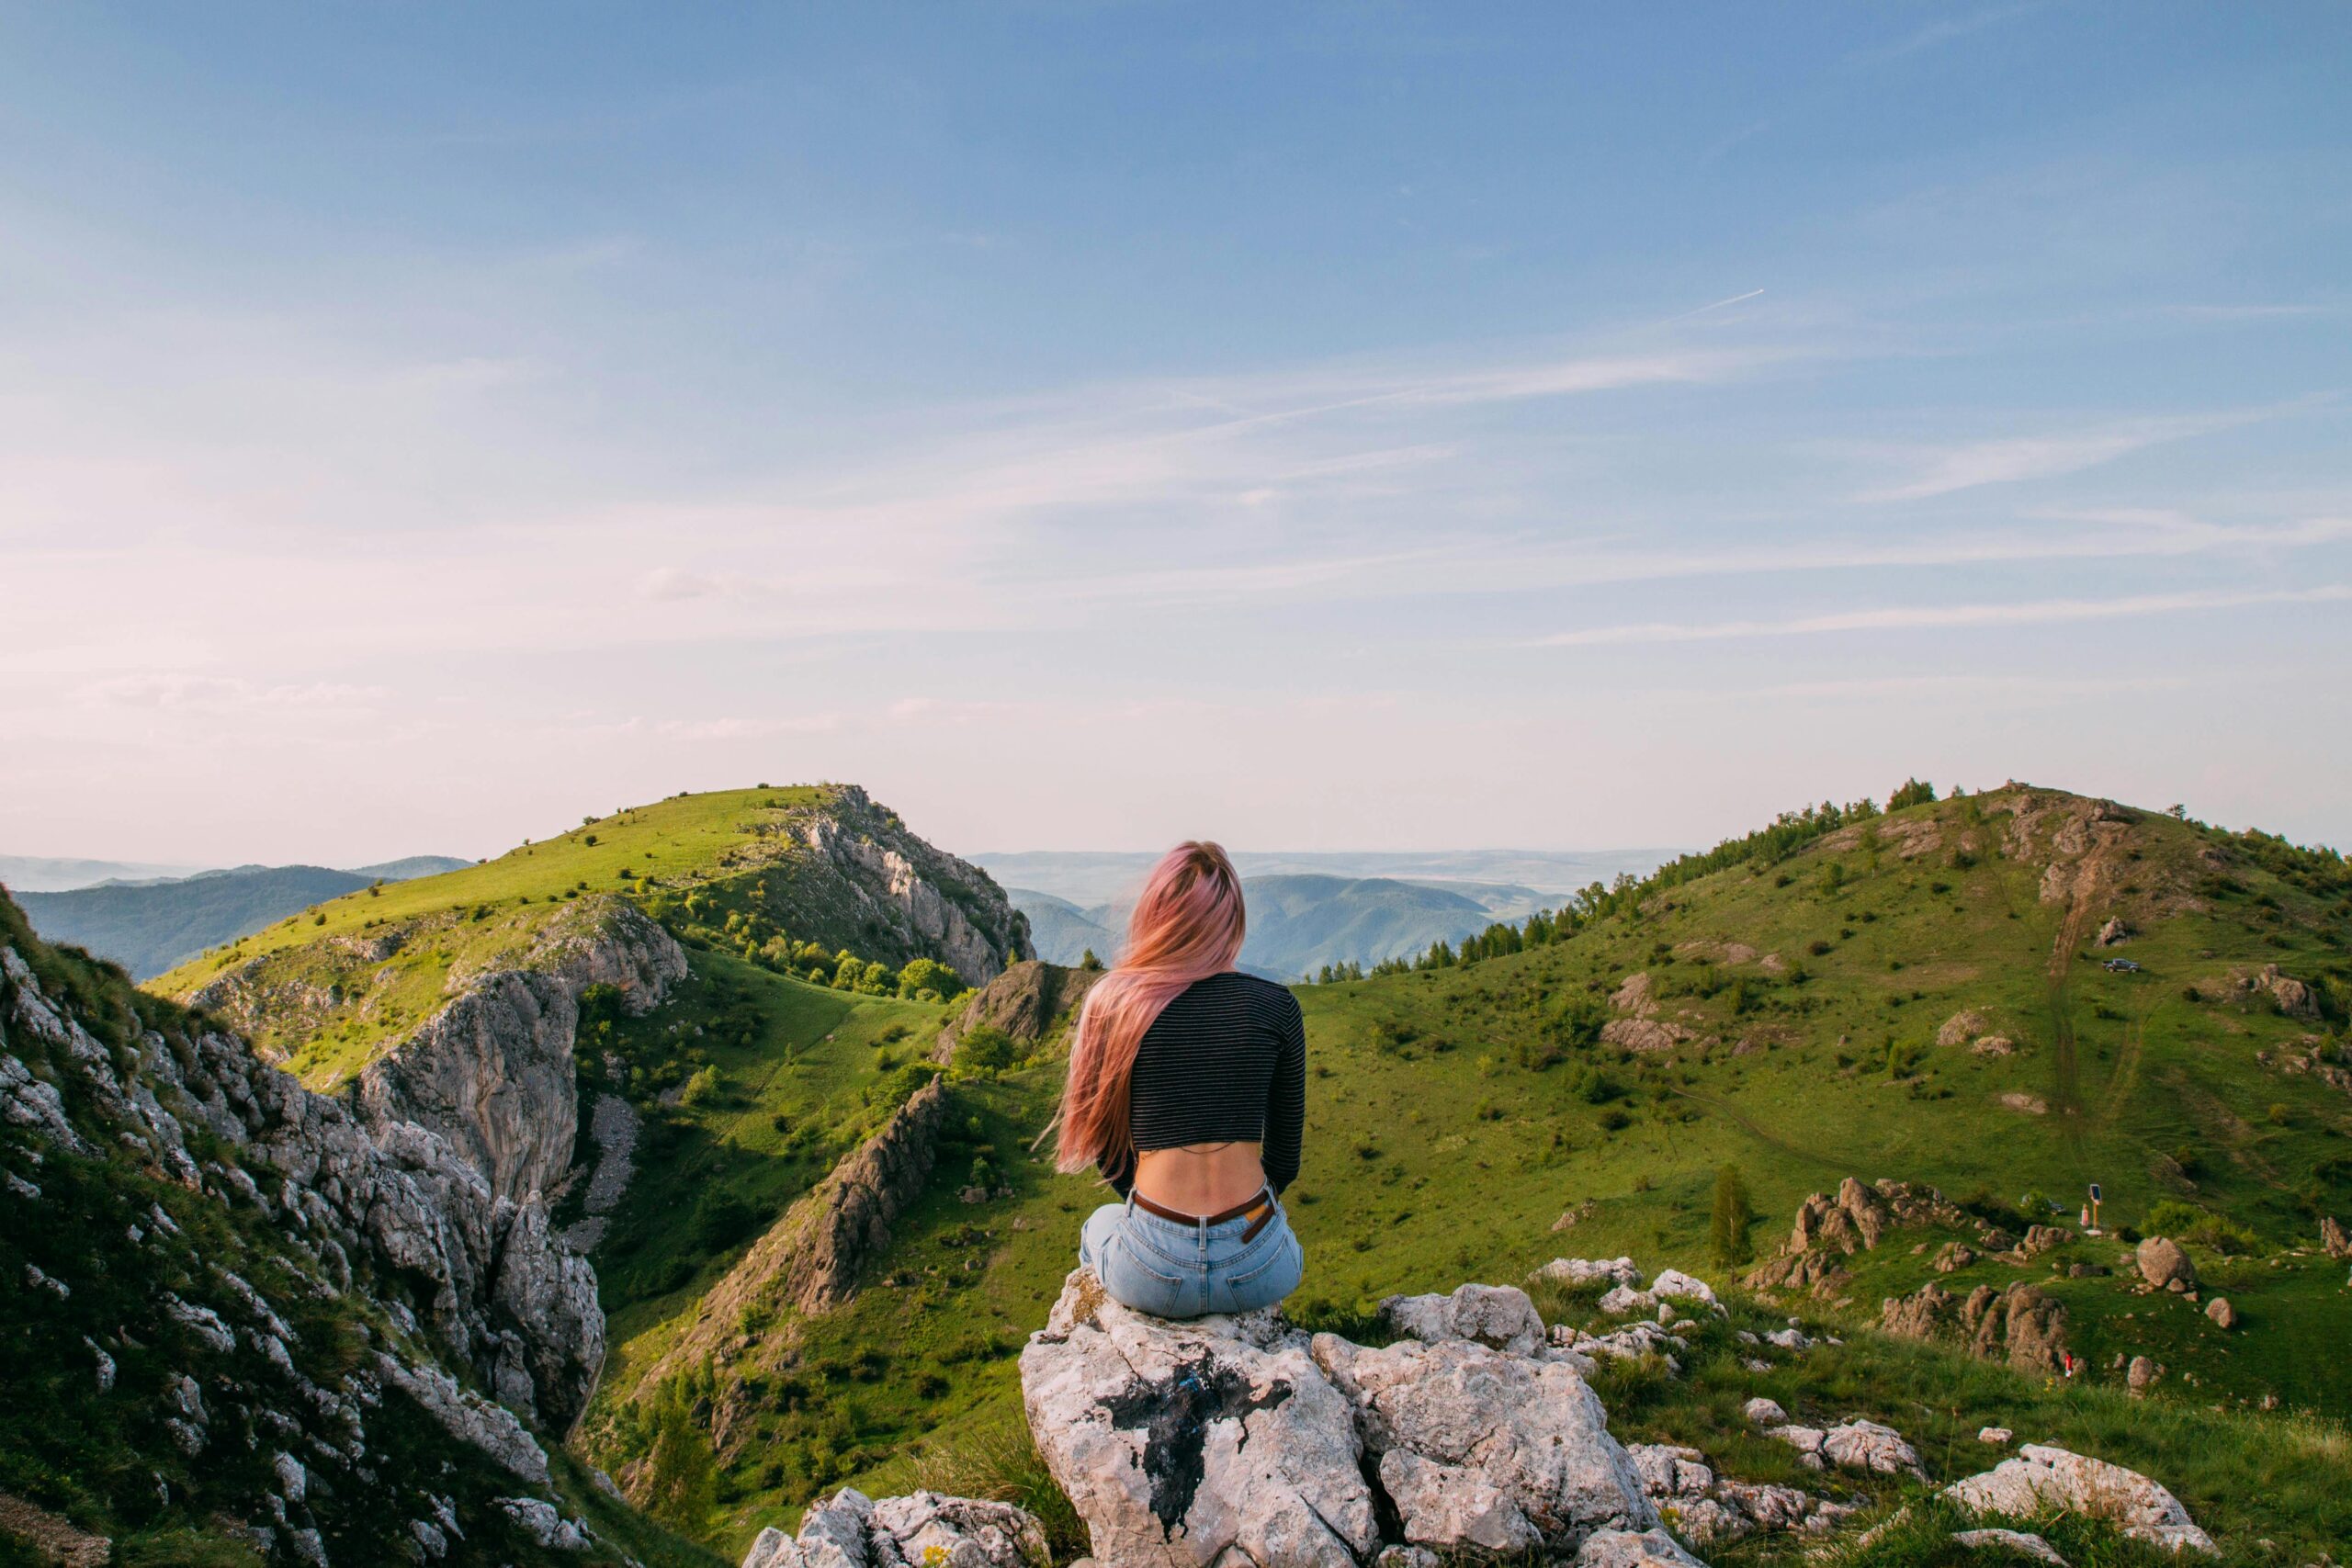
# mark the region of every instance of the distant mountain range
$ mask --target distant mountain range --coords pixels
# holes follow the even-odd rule
[[[1561,852],[1509,850],[1421,852],[1232,852],[1235,867],[1245,877],[1304,874],[1346,879],[1378,878],[1440,886],[1496,908],[1490,899],[1505,888],[1532,901],[1531,908],[1555,906],[1566,895],[1597,881],[1611,883],[1621,873],[1642,876],[1679,852],[1670,848]],[[1081,908],[1129,899],[1158,856],[1149,852],[985,852],[966,857],[1006,886],[1035,889]]]
[[[1455,942],[1499,919],[1519,919],[1538,906],[1538,895],[1524,886],[1470,883],[1442,884],[1381,877],[1349,877],[1316,874],[1244,876],[1250,927],[1240,966],[1283,981],[1316,973],[1326,964],[1375,964],[1383,959],[1422,953],[1434,942]],[[1029,917],[1032,938],[1042,958],[1074,964],[1090,950],[1108,963],[1121,947],[1131,904],[1122,899],[1083,907],[1050,893],[1015,886],[1006,889],[1014,906]]]
[[[305,865],[276,866],[248,865],[181,876],[139,878],[117,876],[62,891],[17,891],[17,900],[44,941],[74,944],[120,964],[137,979],[150,978],[213,946],[255,931],[300,909],[380,881],[404,881],[472,865],[472,861],[428,854],[346,870]],[[148,869],[116,862],[45,862],[32,864],[95,866],[119,872]],[[28,863],[11,857],[1,867]]]

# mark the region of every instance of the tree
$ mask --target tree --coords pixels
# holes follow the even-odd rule
[[[1913,806],[1933,803],[1939,797],[1933,784],[1909,777],[1890,797],[1887,807],[1888,812],[1898,811]]]
[[[1715,1263],[1728,1267],[1747,1262],[1752,1255],[1747,1235],[1755,1218],[1743,1172],[1736,1164],[1725,1164],[1716,1172],[1711,1228],[1711,1247]]]
[[[1079,967],[1084,971],[1098,971],[1103,969],[1103,963],[1090,946],[1084,950]]]

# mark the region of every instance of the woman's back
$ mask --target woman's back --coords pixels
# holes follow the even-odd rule
[[[1284,988],[1257,976],[1227,971],[1196,981],[1169,1002],[1141,1039],[1131,1081],[1130,1121],[1136,1162],[1104,1173],[1123,1194],[1133,1187],[1163,1204],[1196,1213],[1216,1211],[1269,1183],[1279,1192],[1295,1179],[1298,1168],[1304,1099],[1304,1031],[1298,1001]]]

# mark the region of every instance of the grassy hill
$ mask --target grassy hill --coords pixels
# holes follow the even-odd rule
[[[1861,818],[1815,813],[1620,889],[1550,942],[1469,962],[1302,989],[1312,1061],[1306,1162],[1290,1200],[1311,1261],[1295,1312],[1310,1322],[1361,1326],[1382,1294],[1521,1277],[1552,1256],[1633,1254],[1728,1281],[1743,1269],[1713,1256],[1710,1210],[1719,1169],[1737,1166],[1755,1206],[1743,1246],[1769,1255],[1800,1200],[1851,1176],[1928,1182],[2006,1229],[2069,1219],[2086,1181],[2103,1183],[2109,1230],[2017,1265],[1988,1258],[1951,1277],[1928,1270],[1941,1231],[1921,1229],[1852,1258],[1838,1295],[1791,1303],[1871,1349],[1875,1409],[1917,1427],[1922,1399],[1942,1400],[1944,1427],[2030,1409],[2045,1433],[2111,1428],[2125,1354],[2148,1354],[2167,1369],[2155,1398],[2169,1412],[2220,1406],[2144,1456],[2205,1517],[2321,1540],[2310,1517],[2278,1519],[2194,1456],[2221,1434],[2280,1463],[2340,1444],[2352,1383],[2341,1359],[2312,1354],[2352,1324],[2341,1263],[2315,1255],[2319,1215],[2352,1213],[2352,1096],[2328,1080],[2352,990],[2352,883],[2333,857],[2053,792],[2018,788]],[[952,1128],[933,1177],[848,1305],[762,1323],[753,1337],[782,1346],[747,1390],[717,1379],[627,1396],[761,1229],[878,1118],[928,1026],[903,1004],[810,996],[788,978],[713,969],[712,1007],[757,1005],[761,1029],[699,1059],[714,1075],[698,1102],[660,1108],[670,1174],[641,1180],[598,1260],[614,1319],[615,1367],[581,1440],[608,1468],[712,1444],[695,1409],[737,1411],[705,1474],[662,1480],[664,1517],[728,1546],[831,1484],[982,1483],[1043,1498],[1021,1431],[1011,1357],[1050,1304],[1097,1187],[1057,1175],[1028,1149],[1058,1089],[1059,1061],[951,1066]],[[2067,1305],[2069,1342],[2091,1370],[2058,1391],[1957,1348],[1878,1337],[1879,1302],[1933,1278],[1952,1288],[2033,1280]],[[2120,1242],[2161,1219],[2241,1312],[2226,1333],[2180,1297],[2132,1293]],[[734,1224],[678,1224],[684,1191],[740,1193]],[[614,1026],[649,1061],[678,1025],[660,1016]],[[993,1197],[975,1204],[958,1195],[983,1170]]]
[[[870,874],[814,847],[811,834],[854,839],[876,857],[922,855],[949,922],[1000,958],[1017,955],[1026,931],[986,876],[916,841],[894,815],[845,786],[820,785],[685,795],[616,813],[462,870],[348,892],[205,953],[153,979],[151,990],[228,1010],[258,1046],[286,1061],[314,1089],[342,1083],[465,985],[468,976],[506,964],[527,964],[606,898],[626,899],[671,927],[691,945],[731,952],[752,963],[831,981],[844,953],[894,969],[920,959],[948,962],[953,955],[876,901],[888,868]]]
[[[306,865],[245,866],[153,882],[108,884],[60,892],[18,894],[17,900],[44,939],[74,944],[123,965],[136,980],[155,976],[216,945],[235,941],[322,901],[362,889],[377,881],[399,881],[454,869],[470,863],[437,856],[422,856],[349,871]]]

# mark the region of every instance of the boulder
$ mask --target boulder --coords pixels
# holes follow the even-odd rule
[[[2348,1238],[2343,1224],[2332,1216],[2323,1216],[2320,1226],[2321,1245],[2328,1257],[2335,1258],[2352,1257],[2352,1238]]]
[[[1761,1427],[1768,1427],[1787,1424],[1788,1417],[1783,1408],[1775,1401],[1767,1397],[1758,1396],[1748,1400],[1743,1407],[1744,1417],[1752,1424]]]
[[[2114,946],[2127,940],[2131,934],[2130,929],[2120,918],[2109,918],[2101,927],[2096,938],[2097,945],[2103,947]]]
[[[1970,1266],[1976,1261],[1977,1254],[1963,1243],[1953,1241],[1945,1243],[1931,1260],[1931,1266],[1937,1273],[1950,1273]]]
[[[1983,1012],[1972,1008],[1952,1015],[1939,1027],[1935,1039],[1936,1045],[1947,1047],[1964,1044],[1986,1033],[1990,1028],[1990,1021]]]
[[[1513,1356],[1462,1339],[1429,1345],[1409,1341],[1370,1350],[1326,1333],[1312,1339],[1313,1359],[1356,1409],[1365,1449],[1378,1459],[1380,1479],[1398,1506],[1406,1540],[1435,1548],[1572,1551],[1595,1531],[1614,1529],[1649,1529],[1658,1522],[1629,1455],[1607,1431],[1605,1410],[1574,1368],[1564,1360]],[[1488,1546],[1506,1538],[1520,1547]]]
[[[2135,1256],[2136,1264],[2143,1277],[2150,1286],[2178,1292],[2197,1288],[2197,1277],[2193,1263],[2180,1246],[2167,1237],[2150,1236],[2139,1243]]]
[[[1973,1353],[1986,1359],[2003,1359],[2019,1371],[2064,1371],[2067,1352],[2065,1332],[2067,1311],[2063,1303],[2036,1286],[2020,1281],[1998,1292],[1985,1284],[1973,1290],[1962,1306],[1962,1323],[1970,1337]]]
[[[2233,1306],[2226,1297],[2215,1296],[2206,1305],[2205,1315],[2217,1325],[2225,1330],[2233,1328],[2237,1320]]]
[[[2135,1355],[2131,1358],[2127,1371],[2127,1385],[2130,1395],[2140,1398],[2161,1377],[2161,1371],[2151,1359],[2143,1355]]]
[[[1864,1470],[1882,1474],[1908,1474],[1924,1481],[1926,1475],[1917,1452],[1899,1432],[1876,1423],[1857,1419],[1826,1430],[1823,1436],[1822,1452],[1829,1461],[1849,1469]]]
[[[1373,1497],[1361,1468],[1356,1411],[1279,1316],[1270,1312],[1173,1324],[1132,1312],[1109,1298],[1089,1269],[1072,1271],[1044,1330],[1033,1336],[1019,1359],[1023,1401],[1032,1433],[1049,1471],[1088,1526],[1093,1554],[1110,1566],[1348,1568],[1372,1555],[1380,1541]],[[1401,1346],[1397,1351],[1498,1353],[1457,1340],[1442,1347]]]
[[[2053,1447],[2030,1444],[1994,1469],[1949,1486],[1943,1495],[1962,1506],[1984,1513],[2027,1518],[2054,1508],[2109,1518],[2128,1537],[2173,1550],[2215,1553],[2215,1546],[2172,1494],[2152,1479],[2123,1467]]]
[[[1531,1355],[1546,1341],[1545,1326],[1527,1294],[1515,1287],[1463,1284],[1448,1295],[1391,1296],[1380,1302],[1382,1314],[1392,1327],[1415,1339],[1432,1344],[1451,1339],[1467,1340],[1518,1355]]]

